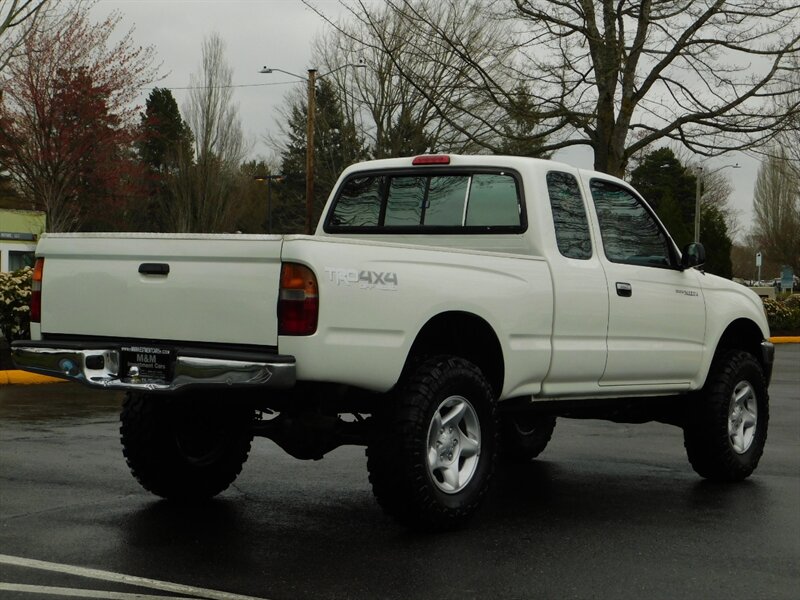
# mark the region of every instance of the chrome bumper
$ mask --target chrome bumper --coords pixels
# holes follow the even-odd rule
[[[13,342],[12,347],[12,358],[16,366],[27,371],[76,381],[91,387],[113,390],[173,391],[188,387],[257,387],[281,389],[294,387],[296,380],[296,367],[294,357],[289,356],[239,352],[220,352],[218,357],[208,350],[177,349],[169,381],[152,380],[139,377],[135,372],[120,374],[120,348],[98,344],[85,344],[81,347],[76,347],[72,344],[33,342]]]

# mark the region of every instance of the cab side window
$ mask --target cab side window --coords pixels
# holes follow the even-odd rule
[[[569,258],[586,260],[592,258],[592,248],[586,211],[578,183],[573,175],[561,172],[549,172],[546,177],[558,249],[563,256]]]
[[[590,187],[597,214],[606,256],[611,261],[617,263],[666,268],[674,267],[674,257],[669,239],[647,207],[635,196],[627,190],[611,182],[596,179],[591,181]]]

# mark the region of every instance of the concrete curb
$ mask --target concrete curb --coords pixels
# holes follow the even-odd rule
[[[18,385],[48,384],[53,383],[65,383],[66,380],[58,378],[35,374],[19,370],[0,370],[0,385],[7,384]],[[769,338],[773,344],[781,344],[800,343],[800,336],[778,336]]]
[[[776,337],[771,337],[770,341],[775,344],[800,343],[800,336],[780,336]]]
[[[19,370],[4,370],[0,372],[0,385],[7,384],[28,385],[37,384],[60,383],[64,383],[65,380],[53,377],[31,373]]]

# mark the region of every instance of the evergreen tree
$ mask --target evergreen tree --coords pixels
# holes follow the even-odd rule
[[[632,173],[631,183],[644,197],[654,210],[680,248],[692,241],[696,194],[696,178],[680,162],[670,148],[662,148],[652,152],[644,157],[641,163]]]
[[[326,200],[341,171],[352,163],[365,159],[368,155],[363,139],[358,133],[353,122],[345,117],[334,87],[324,79],[319,79],[316,94],[315,128],[314,143],[315,150],[314,173],[314,224],[319,217]],[[281,171],[286,177],[282,190],[282,202],[277,206],[273,215],[275,230],[281,232],[298,232],[303,230],[305,219],[307,105],[304,100],[293,104],[289,113],[288,140],[281,154]]]
[[[182,118],[176,102],[170,90],[165,88],[154,88],[147,99],[145,112],[140,114],[140,123],[141,139],[138,145],[139,154],[142,161],[149,166],[152,172],[165,173],[173,169],[180,153],[192,155],[192,135],[189,128]]]
[[[718,208],[712,205],[703,207],[701,214],[700,240],[706,249],[706,261],[703,269],[707,272],[730,279],[732,275],[732,262],[731,257],[732,241],[729,236],[724,216]]]
[[[643,157],[641,164],[632,172],[632,183],[653,208],[680,249],[693,240],[694,222],[694,215],[696,203],[696,177],[684,166],[680,162],[669,148],[661,148]],[[705,246],[706,256],[705,271],[728,278],[732,276],[731,250],[732,244],[723,210],[717,204],[707,203],[701,208],[700,223],[700,242]],[[725,198],[719,198],[718,202],[724,204]]]
[[[178,167],[180,158],[185,157],[190,163],[193,155],[191,130],[182,118],[176,102],[170,90],[163,88],[155,88],[147,98],[145,112],[140,114],[138,153],[141,161],[147,170],[147,201],[145,211],[139,213],[134,217],[136,228],[148,230],[164,230],[164,225],[161,213],[165,204],[169,203],[171,196],[167,179],[174,174]]]

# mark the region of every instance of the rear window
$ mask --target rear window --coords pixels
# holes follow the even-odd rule
[[[485,172],[405,172],[399,173],[377,173],[356,174],[347,179],[341,187],[325,224],[325,230],[329,232],[359,231],[367,233],[448,233],[471,232],[508,233],[524,231],[526,224],[518,177],[507,171]]]

